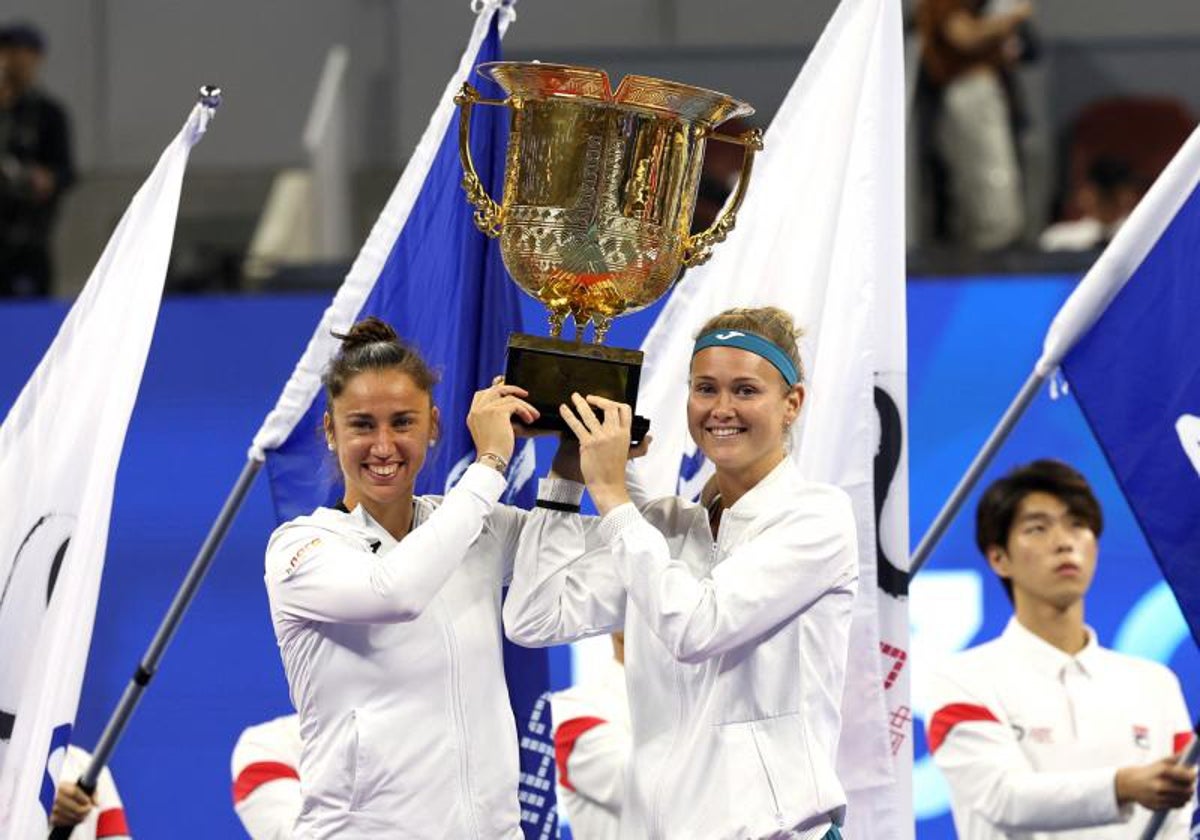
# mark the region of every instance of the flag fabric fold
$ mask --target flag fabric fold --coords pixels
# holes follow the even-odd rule
[[[117,468],[158,315],[177,216],[183,177],[190,151],[205,131],[214,110],[198,104],[131,202],[59,332],[0,427],[0,833],[15,840],[44,837],[58,773],[74,721],[89,648],[104,558]]]
[[[900,5],[888,0],[842,0],[767,131],[736,227],[708,264],[687,272],[643,343],[646,360],[637,409],[652,418],[654,444],[637,466],[638,480],[650,496],[680,492],[694,495],[710,471],[686,433],[686,375],[695,334],[706,318],[732,306],[776,305],[792,313],[806,333],[801,349],[809,372],[807,396],[790,450],[806,477],[839,485],[851,495],[858,525],[861,568],[844,702],[839,775],[849,795],[846,835],[884,840],[912,837],[911,774],[912,755],[907,662],[907,500],[903,173],[903,67]]]
[[[1038,372],[1052,371],[1058,362],[1185,616],[1194,638],[1200,643],[1200,453],[1200,278],[1200,133],[1192,135],[1058,313],[1049,331]]]

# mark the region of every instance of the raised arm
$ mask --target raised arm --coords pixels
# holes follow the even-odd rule
[[[514,575],[504,606],[503,616],[506,635],[514,642],[529,647],[549,646],[620,629],[624,626],[625,590],[618,577],[607,548],[599,539],[596,517],[582,517],[577,511],[584,487],[576,482],[552,477],[540,481],[537,508],[530,513],[522,528],[517,550]]]
[[[617,571],[631,598],[654,632],[678,661],[695,663],[715,657],[758,638],[808,608],[826,593],[842,592],[852,599],[857,579],[857,551],[852,517],[846,497],[831,492],[829,496],[813,496],[814,504],[778,513],[767,522],[754,524],[759,533],[738,546],[712,570],[711,577],[697,578],[685,561],[671,556],[667,539],[630,503],[611,510],[602,520],[600,530],[613,555]]]
[[[267,580],[274,608],[300,618],[326,622],[371,623],[405,622],[416,619],[459,566],[483,528],[484,520],[505,488],[503,477],[494,468],[474,463],[429,518],[381,557],[334,534],[306,525],[284,526],[276,532],[267,548]]]

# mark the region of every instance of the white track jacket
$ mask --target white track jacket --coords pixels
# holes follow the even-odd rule
[[[935,762],[950,784],[955,829],[962,840],[1123,840],[1140,837],[1151,813],[1139,806],[1117,807],[1114,772],[1121,766],[1146,764],[1184,748],[1189,738],[1190,721],[1177,678],[1164,666],[1101,648],[1090,628],[1088,646],[1072,657],[1036,636],[1012,618],[1002,636],[949,658],[932,677],[929,690],[928,740]],[[1159,840],[1187,840],[1192,807],[1173,811],[1158,836]]]
[[[520,840],[516,730],[505,687],[501,644],[500,601],[524,512],[496,504],[506,483],[495,469],[473,464],[446,497],[417,497],[414,529],[399,544],[359,506],[349,513],[325,508],[281,526],[273,535],[266,551],[266,578],[271,614],[294,704],[299,714],[303,748],[299,773],[304,801],[294,837],[307,838],[454,838],[458,840]]]
[[[854,521],[848,497],[836,487],[806,482],[786,460],[723,514],[718,541],[713,543],[705,509],[675,497],[650,502],[641,513],[630,503],[598,520],[538,508],[521,532],[515,576],[503,612],[510,639],[525,645],[552,645],[624,627],[633,748],[625,789],[620,835],[627,840],[728,840],[819,837],[844,813],[845,797],[834,770],[849,630],[858,572]],[[578,501],[582,487],[569,481],[544,480],[539,497],[554,502]]]

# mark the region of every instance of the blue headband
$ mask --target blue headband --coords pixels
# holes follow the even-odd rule
[[[780,372],[789,388],[801,382],[801,377],[794,363],[781,348],[771,341],[757,334],[733,329],[716,329],[702,334],[698,337],[693,350],[693,356],[701,350],[711,347],[733,347],[753,353],[767,360]]]

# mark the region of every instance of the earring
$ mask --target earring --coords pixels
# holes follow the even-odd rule
[[[330,452],[331,450],[331,452],[335,450],[335,445],[333,441],[328,439],[327,443],[327,447]]]
[[[428,443],[428,448],[432,449],[435,445],[436,445],[437,441],[436,439],[431,439]]]

